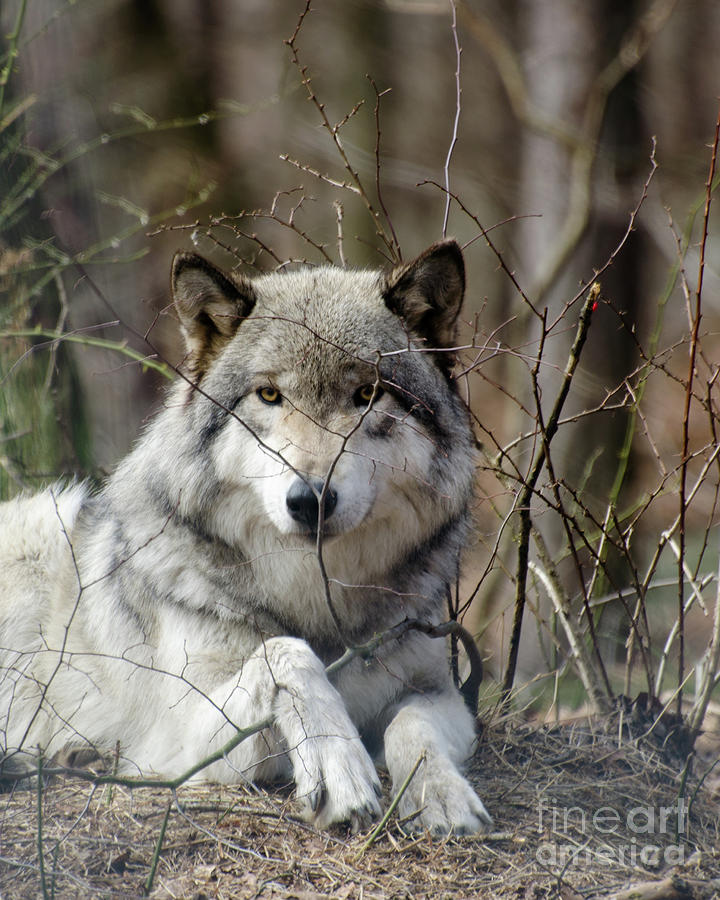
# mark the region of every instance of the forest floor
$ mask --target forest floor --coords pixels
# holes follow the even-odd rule
[[[261,898],[415,898],[515,898],[519,900],[599,898],[675,899],[720,897],[720,734],[701,735],[690,773],[683,782],[684,754],[676,733],[661,722],[648,733],[642,714],[628,707],[625,715],[541,727],[511,719],[485,728],[468,774],[496,820],[493,832],[480,837],[405,836],[394,818],[370,845],[369,833],[319,832],[297,818],[290,790],[256,791],[250,788],[189,785],[172,794],[168,790],[97,787],[77,780],[54,780],[38,790],[16,790],[0,795],[0,899],[121,897],[195,900]]]

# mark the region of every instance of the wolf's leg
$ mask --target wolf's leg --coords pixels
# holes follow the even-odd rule
[[[439,694],[410,696],[400,707],[385,732],[385,756],[395,792],[402,785],[420,756],[424,753],[424,762],[420,765],[402,799],[399,808],[401,817],[416,816],[407,823],[412,830],[428,829],[434,833],[474,833],[486,830],[493,821],[473,789],[457,769],[471,753],[474,736],[473,720],[458,692],[447,691]]]
[[[339,822],[350,822],[354,829],[364,825],[381,812],[378,801],[380,789],[376,770],[346,710],[340,695],[327,679],[321,662],[304,641],[286,636],[266,640],[245,662],[238,677],[212,693],[212,698],[236,726],[247,726],[268,716],[274,717],[273,731],[281,740],[280,747],[269,747],[266,734],[242,745],[230,755],[230,763],[241,769],[250,769],[254,777],[260,777],[278,767],[263,764],[263,757],[278,751],[287,753],[292,766],[297,795],[303,804],[307,815],[320,827]],[[229,738],[227,726],[214,736],[213,745],[218,745]],[[227,770],[220,778],[227,781]],[[211,777],[221,774],[212,770]]]

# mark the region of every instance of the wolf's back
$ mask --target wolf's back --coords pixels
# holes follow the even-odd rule
[[[0,504],[0,621],[4,618],[10,608],[19,603],[27,608],[27,603],[31,596],[35,604],[48,589],[48,578],[52,579],[55,567],[66,560],[70,546],[70,537],[78,511],[86,495],[85,486],[77,485],[64,489],[48,489],[32,497],[22,496]]]
[[[71,540],[73,526],[86,493],[85,486],[77,485],[68,488],[50,488],[32,497],[19,497],[0,504],[0,760],[7,746],[16,746],[31,723],[40,726],[42,718],[35,713],[42,689],[39,677],[48,643],[54,631],[52,607],[61,592],[60,587],[72,575],[73,559]],[[6,761],[2,767],[6,772],[9,768]]]

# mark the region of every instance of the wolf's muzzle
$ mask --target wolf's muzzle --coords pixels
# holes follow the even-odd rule
[[[322,492],[325,484],[323,480],[318,478],[312,478],[302,479],[297,477],[289,489],[286,496],[286,503],[289,514],[296,521],[313,531],[317,531],[319,512],[319,496]],[[330,518],[337,504],[337,492],[329,487],[325,492],[323,506],[323,522]]]

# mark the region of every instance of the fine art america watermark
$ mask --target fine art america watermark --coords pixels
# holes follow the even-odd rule
[[[579,806],[561,806],[541,797],[538,810],[538,833],[546,835],[548,839],[539,844],[535,856],[541,865],[555,870],[586,865],[654,869],[684,864],[686,843],[688,836],[688,802],[683,799],[670,806],[637,806],[621,811],[608,805],[589,811]]]

